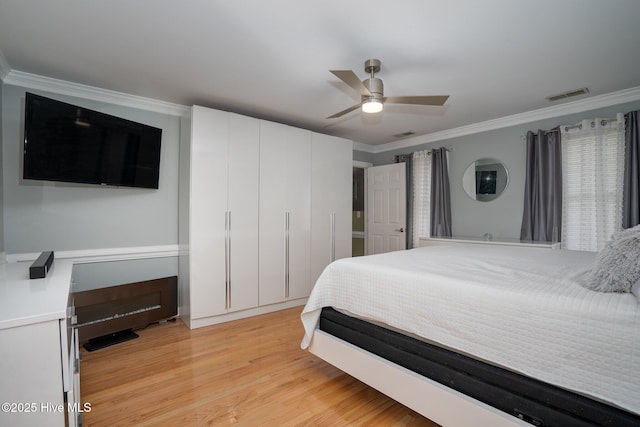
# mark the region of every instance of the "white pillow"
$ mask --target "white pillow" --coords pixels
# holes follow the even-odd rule
[[[615,234],[598,255],[594,266],[583,284],[586,288],[603,292],[631,292],[631,288],[636,282],[640,280],[640,227],[635,227]]]

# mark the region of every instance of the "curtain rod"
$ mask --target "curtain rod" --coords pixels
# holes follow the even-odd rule
[[[600,126],[604,126],[611,122],[617,122],[617,118],[608,118],[606,119],[600,119]],[[576,129],[574,128],[582,129],[582,123],[580,123],[575,125],[563,126],[565,130]],[[591,128],[595,127],[595,119],[591,119]]]
[[[545,131],[543,131],[544,135],[551,133],[559,132],[560,131],[560,127],[556,127],[556,128]],[[520,137],[522,140],[526,140],[526,134],[521,134]]]
[[[413,153],[407,153],[405,154],[400,154],[394,155],[394,159],[396,159],[401,156],[408,156],[412,154]],[[432,155],[432,150],[435,150],[433,149],[427,149],[425,150],[419,150],[422,151],[427,151],[426,155]],[[442,148],[447,152],[452,152],[453,150],[453,148],[439,147]]]
[[[566,131],[572,129],[579,128],[577,129],[582,129],[582,124],[580,123],[575,125],[567,125],[559,126],[553,129],[544,132],[545,135],[556,132],[560,131],[560,127],[564,127]],[[600,119],[601,126],[604,126],[611,122],[618,122],[617,118],[606,118],[604,119]],[[591,120],[592,127],[595,127],[596,118]],[[521,139],[526,140],[526,134],[522,134],[524,135],[520,135]]]

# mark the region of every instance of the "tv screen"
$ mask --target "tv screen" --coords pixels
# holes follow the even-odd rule
[[[28,179],[158,189],[160,156],[162,130],[157,128],[33,94],[26,93],[23,163],[23,178]]]

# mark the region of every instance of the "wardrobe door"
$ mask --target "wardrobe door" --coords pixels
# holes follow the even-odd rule
[[[270,122],[262,121],[260,125],[260,205],[259,238],[260,306],[308,296],[310,279],[310,165],[311,147],[310,132]]]
[[[288,260],[287,264],[288,278],[286,285],[285,299],[296,299],[308,297],[312,287],[310,274],[311,270],[311,137],[310,131],[290,127],[290,137],[287,141],[287,155],[286,159],[287,179],[286,183],[287,197],[287,205],[286,209],[289,214],[288,251]]]
[[[284,157],[286,153],[286,127],[261,120],[260,125],[260,148],[259,231],[259,301],[260,305],[270,304],[284,300],[285,274],[285,252],[286,248],[285,233],[286,211],[286,193],[285,186],[287,174],[284,165]]]
[[[224,313],[226,297],[226,263],[225,259],[227,206],[228,124],[227,113],[196,106],[192,111],[190,198],[189,264],[190,276],[189,292],[190,296],[190,317],[196,319]]]
[[[228,174],[227,217],[229,239],[227,248],[228,266],[227,278],[228,282],[227,305],[228,311],[235,311],[258,306],[259,284],[258,246],[259,202],[259,120],[235,114],[229,114]]]
[[[335,137],[314,133],[312,137],[312,192],[311,281],[313,285],[324,269],[329,263],[337,259],[351,256],[352,216],[352,200],[353,150],[351,141]]]

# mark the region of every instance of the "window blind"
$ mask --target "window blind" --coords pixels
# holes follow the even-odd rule
[[[624,153],[624,120],[621,113],[616,119],[599,119],[584,121],[574,126],[561,126],[563,181],[562,245],[565,249],[596,251],[602,249],[613,233],[620,230],[622,225],[622,200]]]

